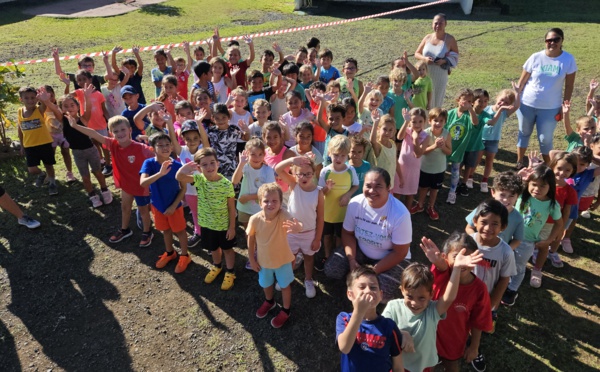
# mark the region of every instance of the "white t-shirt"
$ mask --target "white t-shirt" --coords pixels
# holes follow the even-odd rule
[[[563,99],[562,93],[566,76],[577,71],[577,66],[574,58],[570,53],[563,51],[560,56],[553,58],[546,55],[545,51],[540,51],[530,56],[523,66],[524,70],[531,74],[530,78],[527,82],[522,95],[522,104],[539,109],[552,109],[561,107]]]
[[[255,169],[248,163],[243,166],[243,178],[241,184],[239,195],[252,194],[256,194],[260,186],[266,183],[270,183],[275,182],[275,176],[272,168],[265,164],[264,163],[260,169]],[[245,203],[240,203],[238,198],[236,209],[241,212],[252,215],[261,211],[260,206],[256,200],[249,201]]]
[[[251,139],[253,137],[257,137],[262,138],[262,128],[258,123],[258,121],[257,121],[253,123],[248,127]]]
[[[480,263],[476,265],[473,271],[475,275],[485,283],[490,294],[501,277],[509,277],[517,274],[514,253],[510,246],[500,238],[500,243],[493,247],[485,246],[477,243],[478,249],[483,255],[483,259]],[[471,235],[475,240],[477,242],[477,232]]]
[[[358,122],[354,122],[352,125],[348,126],[342,125],[343,129],[347,130],[350,134],[359,133],[362,129],[362,124]]]
[[[188,147],[184,145],[185,146],[181,146],[181,152],[179,156],[181,164],[184,165],[190,162],[194,162],[194,154],[193,154],[189,151]],[[190,195],[197,196],[197,191],[194,185],[189,183],[187,185],[186,191],[185,195]],[[191,174],[200,174],[200,172],[199,171],[195,171]],[[203,147],[201,143],[198,148],[199,151],[202,147]]]
[[[324,160],[323,155],[319,152],[320,151],[313,146],[312,147],[311,151],[314,155],[314,161],[315,165],[318,165],[323,164]],[[298,151],[298,144],[294,146],[289,149],[295,153],[295,154],[299,156],[301,155]]]
[[[105,105],[110,118],[111,117],[122,114],[126,107],[123,101],[120,93],[121,87],[120,85],[116,85],[112,90],[109,90],[107,86],[105,85],[101,87],[101,91],[105,98]]]
[[[251,112],[246,111],[245,110],[243,115],[237,114],[234,110],[230,110],[231,116],[230,121],[229,119],[229,124],[235,126],[239,128],[238,121],[241,120],[249,127],[251,120],[252,122],[252,117],[250,113]],[[240,143],[244,143],[247,142],[238,137],[237,142]]]
[[[410,214],[402,202],[390,195],[387,202],[383,207],[375,209],[370,206],[365,196],[362,194],[352,198],[348,206],[343,225],[343,228],[348,231],[353,231],[357,240],[358,247],[369,259],[379,260],[385,257],[392,249],[392,244],[401,245],[411,243],[412,237],[412,226]],[[410,248],[405,259],[411,259]]]

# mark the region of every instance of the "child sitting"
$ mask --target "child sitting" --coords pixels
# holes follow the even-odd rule
[[[464,269],[468,270],[476,265],[482,259],[476,250],[473,255],[467,255],[465,247],[459,251],[454,260],[454,266],[446,288],[440,299],[436,301],[432,301],[434,279],[433,275],[427,267],[420,263],[412,263],[403,271],[401,281],[401,288],[403,299],[390,300],[384,310],[383,316],[394,320],[400,330],[407,331],[413,339],[414,352],[407,351],[403,356],[405,371],[416,372],[428,370],[436,365],[438,361],[438,357],[436,345],[436,330],[439,321],[446,318],[446,312],[456,298],[460,280],[460,274]]]
[[[198,151],[194,156],[194,161],[186,164],[180,168],[176,175],[178,181],[186,183],[192,183],[197,190],[198,200],[198,221],[202,228],[202,247],[211,252],[213,263],[210,271],[205,277],[204,282],[208,284],[212,283],[222,271],[222,256],[225,256],[226,271],[221,290],[229,290],[233,287],[235,278],[235,252],[233,248],[236,241],[235,234],[235,222],[236,218],[235,203],[235,194],[231,182],[218,173],[219,163],[216,151],[208,146]]]
[[[162,269],[171,261],[178,257],[173,247],[173,233],[177,235],[181,249],[181,253],[175,269],[175,273],[183,273],[191,261],[187,247],[186,223],[181,202],[184,197],[186,188],[184,184],[176,180],[175,175],[181,167],[181,163],[170,158],[172,146],[170,137],[164,133],[157,133],[150,137],[149,141],[157,156],[145,160],[140,171],[140,186],[149,187],[151,192],[151,207],[155,225],[163,234],[166,252],[162,254],[155,265],[157,269]],[[164,110],[161,115],[166,116]]]
[[[383,293],[380,288],[379,278],[373,269],[368,266],[361,266],[348,274],[347,279],[347,298],[352,301],[353,309],[352,313],[341,312],[337,317],[336,324],[336,342],[341,352],[341,371],[362,371],[403,372],[402,347],[404,340],[400,331],[397,326],[392,320],[377,314],[377,305],[382,301]]]
[[[485,283],[476,276],[469,270],[461,270],[457,296],[447,312],[446,320],[438,325],[436,336],[436,343],[438,354],[446,371],[459,372],[459,360],[464,357],[465,362],[469,363],[477,357],[480,339],[472,336],[467,348],[467,343],[472,327],[485,331],[491,331],[493,327],[491,313],[490,300]],[[471,236],[464,233],[454,232],[447,239],[441,252],[431,240],[423,237],[421,243],[421,247],[432,265],[431,270],[434,276],[433,293],[433,301],[443,296],[452,273],[455,258],[462,249],[466,249],[466,254],[472,254],[478,250],[477,245]]]
[[[294,276],[291,262],[294,258],[287,240],[286,233],[297,233],[301,231],[303,225],[295,219],[292,220],[288,212],[282,209],[282,191],[276,183],[262,184],[258,191],[258,199],[262,210],[250,218],[247,229],[249,256],[252,269],[259,274],[259,284],[264,289],[265,300],[256,313],[257,317],[263,319],[276,305],[274,298],[274,284],[276,280],[282,290],[283,306],[278,315],[271,320],[271,325],[275,328],[280,328],[289,320],[291,305],[291,289],[290,285],[294,280]],[[256,250],[257,258],[253,255]]]

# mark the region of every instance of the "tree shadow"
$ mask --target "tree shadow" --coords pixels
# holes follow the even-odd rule
[[[86,235],[99,217],[88,209],[80,206],[88,201],[84,193],[64,193],[50,200],[45,189],[34,189],[25,184],[23,192],[36,201],[37,208],[32,208],[31,215],[42,222],[42,227],[31,231],[22,226],[18,226],[13,216],[6,213],[0,214],[3,236],[8,244],[0,247],[0,266],[6,271],[10,288],[10,303],[6,308],[23,323],[31,335],[42,347],[44,354],[61,368],[67,370],[82,370],[98,368],[125,371],[131,370],[131,359],[127,351],[123,330],[103,301],[115,301],[120,299],[119,293],[114,286],[103,278],[92,274],[89,267],[96,256]],[[39,361],[34,358],[27,361],[34,365]],[[4,369],[12,365],[2,363]]]
[[[143,5],[139,10],[139,12],[151,15],[159,16],[163,16],[176,17],[181,16],[183,12],[183,8],[175,6],[159,4],[151,4],[149,5]]]

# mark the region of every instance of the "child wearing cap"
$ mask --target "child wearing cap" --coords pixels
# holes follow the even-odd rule
[[[180,135],[185,140],[185,145],[180,145],[177,140],[177,136],[172,119],[169,115],[169,118],[165,120],[167,125],[169,135],[171,139],[173,152],[178,156],[181,163],[183,165],[194,161],[194,154],[203,147],[210,147],[208,137],[204,127],[193,120],[186,120],[181,124]],[[187,188],[185,194],[185,200],[190,209],[193,218],[194,226],[194,233],[188,240],[188,247],[194,247],[201,241],[201,228],[198,221],[198,202],[197,191],[193,184],[187,184]],[[194,170],[193,175],[201,173]]]
[[[137,91],[132,85],[126,85],[121,88],[120,94],[126,106],[126,108],[121,115],[128,119],[129,122],[132,129],[132,139],[139,142],[138,137],[144,134],[145,127],[149,124],[148,120],[145,116],[143,120],[144,126],[142,127],[138,127],[134,120],[135,115],[140,111],[147,105],[139,103],[139,95]]]

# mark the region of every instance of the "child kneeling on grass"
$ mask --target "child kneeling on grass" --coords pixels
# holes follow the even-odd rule
[[[336,325],[336,342],[341,352],[341,371],[371,371],[400,372],[404,371],[401,352],[403,340],[401,332],[392,320],[377,314],[376,308],[383,298],[383,292],[380,288],[379,278],[371,266],[360,266],[347,275],[347,298],[352,301],[353,313],[342,312],[337,316]]]
[[[302,229],[302,224],[295,219],[292,219],[288,212],[282,209],[283,194],[281,188],[275,183],[268,183],[260,186],[257,193],[260,206],[262,210],[250,218],[246,232],[248,237],[248,253],[252,269],[259,273],[259,284],[264,290],[265,300],[256,313],[257,318],[264,318],[271,309],[275,308],[276,304],[274,300],[274,285],[276,280],[281,288],[283,300],[283,306],[278,315],[271,320],[271,324],[275,329],[283,326],[290,316],[291,296],[291,289],[290,285],[294,280],[292,265],[294,258],[287,240],[287,233],[299,233]],[[253,256],[256,249],[257,257]]]
[[[181,202],[184,198],[186,189],[185,184],[177,181],[175,177],[177,172],[182,166],[180,162],[171,159],[172,144],[170,138],[167,134],[160,132],[151,136],[149,141],[157,156],[145,160],[140,171],[141,176],[140,181],[141,187],[150,187],[152,204],[151,208],[156,228],[163,233],[166,252],[162,254],[156,264],[156,268],[161,269],[178,256],[173,247],[173,232],[177,235],[180,243],[181,253],[174,273],[183,273],[191,261],[187,248],[186,222]]]

